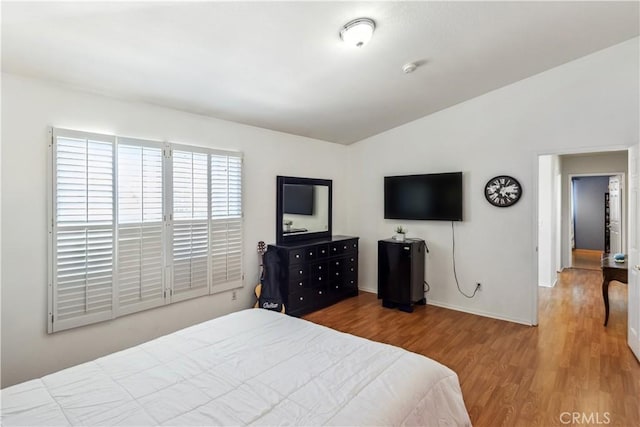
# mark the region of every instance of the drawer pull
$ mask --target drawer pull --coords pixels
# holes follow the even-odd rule
[[[325,252],[324,248],[321,252],[322,252],[323,255]]]
[[[309,256],[312,256],[313,254],[313,252],[309,252]]]
[[[322,281],[322,277],[320,275],[318,278],[319,281]]]
[[[295,255],[296,258],[300,258],[300,255],[298,254]]]
[[[321,270],[322,268],[321,264],[319,267],[318,265],[318,269]]]
[[[301,270],[299,270],[299,274],[302,275],[303,273],[303,271]]]
[[[336,261],[335,265],[338,266],[340,265],[339,261]]]
[[[322,291],[319,291],[319,295],[322,295]]]
[[[349,270],[353,272],[354,270],[354,268],[352,268]]]
[[[344,249],[347,249],[347,246],[345,244]]]
[[[336,285],[335,288],[338,289],[339,289],[339,285]]]
[[[339,276],[341,274],[338,272],[336,272],[336,276]]]
[[[355,281],[351,280],[350,283],[353,284],[354,282]]]
[[[304,298],[302,296],[298,299],[301,301],[303,301]]]
[[[333,249],[334,252],[338,250],[337,249],[335,246]]]
[[[303,282],[299,282],[299,286],[303,287],[301,286],[303,286]]]
[[[353,262],[354,260],[354,258],[351,258],[350,261]]]

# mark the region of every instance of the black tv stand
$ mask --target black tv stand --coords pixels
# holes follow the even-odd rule
[[[426,243],[421,239],[407,239],[403,242],[392,239],[386,239],[378,241],[378,298],[382,300],[382,306],[386,308],[396,308],[406,312],[413,312],[413,304],[426,305],[426,300],[424,293],[425,258]]]

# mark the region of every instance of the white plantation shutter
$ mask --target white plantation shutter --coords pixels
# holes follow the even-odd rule
[[[54,167],[52,201],[52,251],[49,331],[52,332],[108,319],[113,316],[114,223],[113,210],[113,163],[114,137],[55,129],[53,135],[53,163]]]
[[[101,321],[186,299],[240,287],[243,283],[242,153],[214,150],[53,128],[51,148],[51,176],[49,238],[50,250],[48,306],[49,313],[48,332],[54,332]]]
[[[208,270],[209,245],[208,202],[208,157],[207,153],[174,149],[172,156],[172,190],[173,198],[172,247],[173,277],[172,288],[172,302],[209,293]]]
[[[211,191],[211,244],[212,288],[213,292],[234,288],[242,285],[242,247],[243,243],[242,228],[242,157],[237,153],[215,152],[210,155]]]
[[[118,314],[126,314],[158,306],[164,304],[163,259],[163,158],[162,144],[158,143],[119,138],[117,147],[118,203]]]

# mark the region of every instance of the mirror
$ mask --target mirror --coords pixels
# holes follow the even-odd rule
[[[332,180],[277,176],[277,185],[276,240],[278,244],[289,242],[318,238],[331,237],[332,207]]]

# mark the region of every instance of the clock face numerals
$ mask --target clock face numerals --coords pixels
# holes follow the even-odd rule
[[[485,187],[485,196],[488,202],[497,207],[506,207],[511,206],[519,200],[522,194],[522,189],[519,183],[515,178],[508,176],[497,176],[488,181]]]

